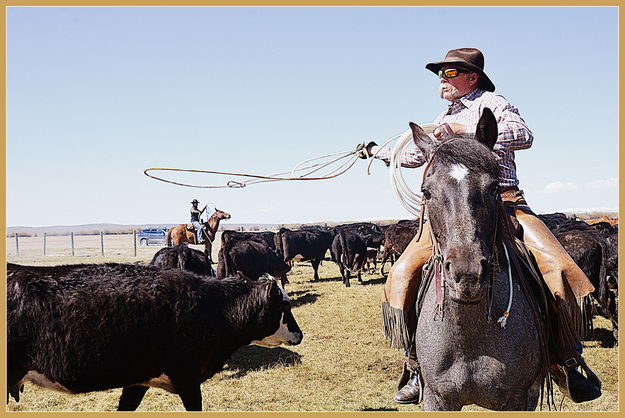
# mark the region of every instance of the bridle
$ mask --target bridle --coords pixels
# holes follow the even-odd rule
[[[427,263],[427,269],[433,269],[435,284],[436,301],[434,315],[436,319],[439,315],[442,320],[444,316],[444,303],[446,287],[444,275],[444,259],[440,249],[440,245],[432,228],[430,226],[430,237],[432,244],[432,254]],[[495,212],[495,226],[490,240],[489,255],[487,259],[488,273],[488,283],[486,293],[487,297],[488,317],[489,319],[493,318],[492,312],[493,296],[494,274],[494,268],[495,260],[499,259],[499,254],[497,244],[497,240],[499,232],[500,215],[503,205],[499,189],[495,197],[496,201]],[[505,242],[501,242],[507,261],[510,292],[507,308],[498,320],[501,326],[505,327],[511,306],[513,293],[511,265]],[[422,184],[425,179],[430,166],[441,146],[463,138],[459,137],[453,137],[442,142],[436,147],[428,160],[423,173]],[[420,239],[423,232],[424,216],[426,212],[427,202],[424,194],[421,198],[420,220],[420,224],[416,240]]]
[[[211,244],[212,245],[216,236],[217,229],[216,231],[215,229],[215,236],[211,239],[208,233],[209,232],[208,227],[209,223],[211,219],[216,218],[218,222],[223,219],[227,219],[226,217],[222,217],[220,214],[228,215],[227,213],[222,211],[218,209],[216,209],[214,213],[209,217],[205,223],[203,223],[203,228],[205,224],[207,229],[206,234],[205,233],[206,238]]]

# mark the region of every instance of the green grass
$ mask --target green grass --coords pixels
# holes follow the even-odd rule
[[[402,352],[389,348],[381,332],[380,315],[380,296],[384,280],[380,275],[365,275],[363,285],[353,279],[351,288],[343,287],[336,264],[325,260],[320,269],[320,281],[312,282],[312,269],[309,263],[297,263],[289,277],[288,291],[292,299],[293,313],[304,333],[303,342],[298,346],[269,349],[255,346],[244,347],[237,351],[222,371],[202,385],[203,410],[218,411],[419,411],[422,407],[415,405],[398,405],[392,401],[403,358]],[[585,358],[603,380],[603,396],[594,401],[578,405],[564,399],[562,406],[563,411],[618,411],[618,349],[604,346],[611,333],[608,321],[597,316],[595,323],[597,339],[586,342]],[[42,389],[27,383],[19,404],[12,399],[6,408],[11,411],[110,411],[116,408],[121,389],[77,395],[69,395]],[[139,411],[184,411],[179,397],[159,389],[150,388],[140,407]],[[556,389],[556,402],[559,406],[562,396]],[[481,410],[477,406],[465,410]]]

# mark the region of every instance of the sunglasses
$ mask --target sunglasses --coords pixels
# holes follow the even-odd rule
[[[447,79],[455,78],[456,77],[461,73],[466,73],[467,71],[461,69],[449,68],[444,70],[443,69],[439,70],[438,73],[439,78],[443,77]]]

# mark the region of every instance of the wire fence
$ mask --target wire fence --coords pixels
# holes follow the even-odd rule
[[[49,235],[45,233],[40,236],[21,236],[17,234],[11,237],[7,237],[7,259],[38,256],[71,256],[75,257],[86,256],[110,256],[114,255],[133,256],[138,256],[138,244],[137,231],[130,233],[121,233],[111,234],[102,232],[98,234],[82,235],[72,233],[65,235]]]

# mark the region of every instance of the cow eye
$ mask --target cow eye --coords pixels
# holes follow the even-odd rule
[[[431,194],[427,189],[423,188],[422,187],[421,191],[426,200],[430,200],[431,196]]]

